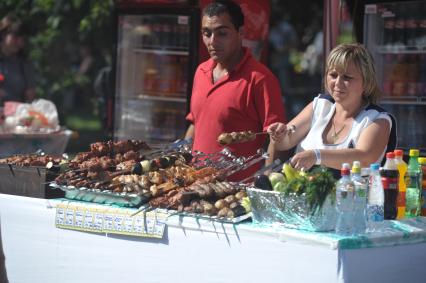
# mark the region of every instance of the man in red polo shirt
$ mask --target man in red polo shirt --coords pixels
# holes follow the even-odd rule
[[[194,138],[193,149],[208,153],[216,153],[224,148],[217,141],[219,134],[227,132],[251,130],[255,133],[265,131],[270,124],[279,121],[284,121],[284,110],[281,98],[281,92],[278,80],[265,66],[255,60],[248,49],[242,46],[244,16],[243,15],[240,6],[231,1],[216,1],[204,8],[201,28],[203,41],[210,56],[209,60],[199,65],[194,78],[190,109],[187,119],[192,123],[186,132],[186,138]],[[237,156],[250,156],[265,145],[266,135],[258,135],[256,139],[251,142],[228,145],[229,149]],[[233,176],[232,180],[240,180],[253,174],[260,168],[261,164],[257,164],[240,173]]]

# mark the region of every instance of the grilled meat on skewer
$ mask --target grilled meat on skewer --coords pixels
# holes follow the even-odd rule
[[[0,159],[0,164],[7,164],[26,167],[29,166],[33,166],[44,167],[50,162],[51,162],[55,165],[61,164],[60,163],[62,158],[58,158],[47,155],[41,156],[37,155],[25,154],[23,155],[16,155],[6,158]]]
[[[120,141],[112,142],[114,141],[102,142],[97,142],[90,145],[90,150],[95,156],[114,155],[118,153],[122,154],[127,152],[132,151],[136,152],[142,150],[149,150],[150,148],[146,143],[142,141],[132,140],[127,140],[125,141]]]
[[[236,143],[240,143],[247,142],[255,140],[256,136],[256,134],[251,131],[242,131],[240,132],[222,133],[218,138],[218,142],[222,145],[226,145]]]

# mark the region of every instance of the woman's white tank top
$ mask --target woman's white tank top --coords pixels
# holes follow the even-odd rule
[[[323,133],[335,111],[335,105],[334,101],[330,95],[319,94],[313,101],[313,114],[311,128],[307,135],[297,147],[296,152],[312,149],[340,149],[355,148],[362,131],[370,125],[374,121],[378,119],[386,119],[390,124],[391,129],[392,127],[392,120],[389,113],[388,113],[383,109],[374,104],[370,104],[364,107],[356,117],[348,134],[345,140],[337,144],[328,144],[323,142]],[[386,152],[386,147],[382,153],[378,161],[380,163]],[[397,139],[391,135],[390,139]]]

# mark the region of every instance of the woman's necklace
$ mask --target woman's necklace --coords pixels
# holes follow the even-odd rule
[[[343,130],[345,128],[345,124],[343,124],[343,126],[339,129],[341,130],[336,131],[336,129],[334,119],[332,120],[333,132],[331,136],[333,141],[333,145],[338,139],[339,135]]]

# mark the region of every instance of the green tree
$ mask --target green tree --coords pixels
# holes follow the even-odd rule
[[[111,58],[114,36],[113,20],[114,0],[2,0],[0,4],[0,11],[1,17],[12,12],[20,18],[29,30],[28,40],[26,49],[29,59],[33,62],[39,78],[37,88],[37,92],[39,96],[61,101],[61,96],[68,90],[86,84],[92,84],[91,78],[85,76],[75,76],[75,71],[72,67],[78,59],[79,47],[83,45],[90,47],[98,58],[102,58],[104,65],[111,63]]]
[[[95,97],[93,87],[93,80],[97,72],[103,67],[111,65],[114,41],[114,16],[115,0],[0,0],[0,18],[9,13],[13,13],[20,18],[28,31],[26,51],[27,57],[34,65],[37,75],[37,95],[53,101],[57,106],[61,124],[79,133],[79,138],[72,139],[68,145],[67,152],[72,155],[77,152],[87,150],[87,145],[93,142],[106,139],[106,132],[101,125],[101,118],[96,113]],[[75,75],[81,60],[79,53],[81,46],[89,47],[95,58],[91,71],[82,75]],[[85,90],[85,102],[83,106],[80,100],[69,110],[67,99],[79,93],[81,90]]]

